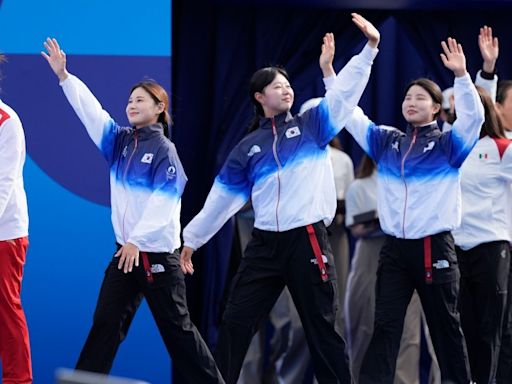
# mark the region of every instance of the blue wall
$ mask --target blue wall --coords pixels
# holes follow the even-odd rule
[[[130,86],[144,77],[154,78],[170,90],[171,50],[171,1],[153,0],[150,6],[141,7],[141,2],[136,0],[57,0],[24,2],[12,0],[0,2],[0,51],[7,55],[8,62],[1,67],[3,76],[1,98],[18,112],[24,125],[28,152],[25,175],[30,217],[30,246],[27,258],[22,296],[30,330],[35,383],[52,383],[55,367],[73,367],[89,329],[103,273],[114,249],[114,238],[110,221],[108,174],[106,164],[88,138],[83,127],[65,99],[54,75],[41,55],[42,43],[47,36],[56,37],[68,56],[68,69],[86,82],[106,109],[121,124],[127,124],[124,111]],[[126,342],[122,345],[115,362],[112,374],[143,379],[155,383],[170,383],[171,363],[147,307],[144,303],[135,319]]]

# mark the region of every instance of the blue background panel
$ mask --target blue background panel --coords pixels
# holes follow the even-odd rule
[[[34,54],[41,51],[43,41],[48,37],[55,37],[61,42],[67,54],[126,55],[155,56],[171,56],[171,0],[153,0],[146,2],[135,0],[55,0],[35,1],[7,0],[0,4],[0,51],[11,54]]]

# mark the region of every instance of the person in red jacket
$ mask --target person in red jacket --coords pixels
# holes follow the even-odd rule
[[[0,274],[0,359],[2,363],[3,376],[1,382],[5,384],[13,383],[22,384],[32,383],[32,372],[29,336],[25,314],[21,302],[20,296],[23,272],[28,244],[28,211],[23,179],[23,168],[26,154],[24,133],[21,121],[13,109],[0,100],[0,259],[1,263]],[[0,54],[0,63],[5,58]]]

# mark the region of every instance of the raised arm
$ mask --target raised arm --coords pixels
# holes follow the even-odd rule
[[[368,45],[372,48],[377,48],[380,41],[380,32],[375,28],[373,24],[360,15],[356,13],[352,13],[352,20],[357,27],[361,30],[368,40]]]
[[[332,58],[334,54],[334,37],[330,34],[326,34],[323,39],[322,52],[319,62],[322,70],[327,91],[324,100],[318,107],[313,109],[304,117],[312,120],[310,127],[320,146],[325,146],[343,127],[357,105],[368,81],[374,59],[378,51],[376,47],[380,40],[380,34],[372,24],[361,16],[354,13],[352,17],[353,22],[364,34],[368,38],[368,42],[360,53],[352,58],[334,78],[330,70],[332,66]],[[324,77],[330,73],[330,77]]]
[[[479,48],[482,56],[483,62],[483,68],[482,68],[485,72],[493,74],[495,71],[495,67],[497,59],[499,55],[499,43],[497,37],[493,37],[492,28],[487,26],[483,26],[485,27],[480,28],[480,33],[478,38]]]
[[[324,79],[327,78],[335,77],[336,73],[333,66],[333,63],[335,51],[335,42],[333,33],[326,33],[323,38],[323,42],[321,48],[321,54],[319,58],[319,65],[322,71]]]
[[[478,38],[478,43],[483,62],[482,70],[478,72],[475,82],[475,84],[486,90],[493,101],[495,101],[496,97],[498,77],[496,75],[496,64],[499,54],[499,47],[498,38],[493,36],[492,27],[485,26],[481,28]]]
[[[43,44],[48,53],[41,51],[42,56],[46,59],[54,73],[58,77],[60,82],[66,80],[69,75],[66,67],[67,65],[66,55],[64,51],[60,47],[57,40],[54,38],[48,38]]]
[[[452,129],[449,133],[451,137],[450,158],[451,164],[456,167],[460,166],[478,140],[481,127],[484,121],[484,109],[477,91],[468,74],[466,68],[466,59],[461,45],[453,38],[448,38],[446,42],[441,43],[443,51],[441,58],[444,64],[448,69],[452,70],[455,76],[454,89],[455,108],[457,116]]]
[[[67,99],[86,128],[89,135],[98,148],[102,151],[103,155],[110,161],[113,149],[114,138],[118,130],[118,126],[106,111],[102,107],[100,103],[84,83],[79,79],[67,71],[66,59],[66,55],[59,45],[56,39],[52,39],[48,38],[44,43],[47,52],[40,52],[46,60],[57,77]]]
[[[458,44],[456,40],[450,37],[446,42],[442,40],[441,44],[443,51],[440,55],[443,63],[445,67],[449,69],[454,73],[455,77],[461,77],[467,75],[466,65],[466,61],[464,53],[461,44]]]

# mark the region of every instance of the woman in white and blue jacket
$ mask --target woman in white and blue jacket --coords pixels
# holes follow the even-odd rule
[[[286,72],[279,68],[272,67],[260,69],[251,78],[250,96],[257,110],[257,124],[255,129],[239,142],[230,154],[215,181],[202,210],[183,230],[184,246],[181,258],[182,270],[187,273],[193,273],[192,253],[210,239],[232,215],[237,212],[251,197],[255,213],[255,228],[236,275],[233,280],[219,335],[216,356],[219,367],[227,383],[236,383],[247,348],[260,320],[268,314],[286,284],[302,320],[311,353],[316,377],[320,383],[351,383],[351,378],[345,354],[345,343],[334,329],[336,308],[336,278],[331,249],[328,242],[326,228],[332,220],[336,209],[334,180],[326,146],[341,129],[357,104],[368,80],[380,35],[373,25],[357,14],[353,14],[353,21],[368,38],[368,42],[359,55],[353,57],[337,77],[335,83],[318,106],[294,117],[289,113],[294,97]],[[326,45],[333,44],[333,34],[327,34],[324,38],[323,52],[327,52]]]
[[[376,302],[374,332],[361,368],[360,383],[392,383],[394,375],[405,313],[414,290],[419,293],[443,379],[459,384],[466,384],[470,381],[466,348],[457,307],[459,271],[451,231],[460,225],[461,213],[460,167],[477,141],[484,118],[482,103],[466,69],[465,57],[461,45],[451,38],[441,44],[444,52],[441,57],[445,66],[455,73],[454,88],[457,118],[451,131],[441,133],[436,122],[442,104],[442,93],[438,86],[428,79],[419,79],[408,85],[402,105],[402,113],[408,124],[405,132],[393,128],[375,125],[358,107],[345,127],[378,166],[378,201],[379,217],[382,229],[388,236],[381,251],[376,288]]]
[[[86,128],[88,133],[107,161],[110,168],[112,219],[118,249],[105,273],[94,316],[94,322],[76,365],[76,369],[104,373],[109,373],[119,345],[125,337],[137,309],[144,297],[147,301],[164,342],[177,370],[192,383],[224,383],[211,354],[190,318],[186,301],[184,276],[179,263],[181,198],[187,179],[174,145],[169,139],[166,131],[170,120],[168,113],[169,100],[166,91],[154,81],[144,81],[135,85],[131,90],[126,110],[131,127],[120,127],[102,107],[98,101],[82,81],[67,72],[65,55],[55,39],[47,39],[44,45],[48,53],[42,53],[59,79],[65,95]]]

